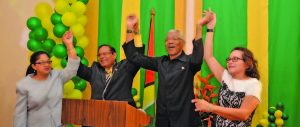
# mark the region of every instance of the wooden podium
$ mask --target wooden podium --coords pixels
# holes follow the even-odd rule
[[[85,126],[98,127],[140,127],[149,125],[153,123],[153,118],[145,113],[131,106],[124,101],[115,101],[93,100],[83,100],[67,99],[63,99],[62,112],[62,124],[72,124]]]

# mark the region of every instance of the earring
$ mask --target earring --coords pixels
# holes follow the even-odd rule
[[[35,68],[34,70],[34,74],[36,72]]]

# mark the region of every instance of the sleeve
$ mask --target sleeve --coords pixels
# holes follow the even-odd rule
[[[232,75],[227,71],[229,70],[224,69],[222,76],[222,82],[224,82],[228,85],[231,85],[229,84],[232,79]],[[222,83],[221,82],[221,84],[222,84]]]
[[[198,72],[201,68],[201,67],[203,60],[204,51],[203,46],[203,42],[202,38],[197,40],[195,40],[197,41],[193,40],[193,51],[191,55],[191,58],[189,64],[191,68],[191,69],[194,73]]]
[[[135,46],[134,45],[134,40],[129,41],[131,42],[125,43],[124,43],[122,47],[123,47],[127,60],[132,64],[136,65],[136,66],[145,68],[146,69],[154,71],[158,71],[158,58],[150,57],[146,56],[142,54],[140,54],[135,50],[137,50]]]
[[[261,95],[262,85],[260,81],[257,81],[257,82],[249,84],[248,88],[246,90],[246,96],[252,96],[256,97],[259,101],[260,103],[261,101]]]
[[[91,77],[92,73],[92,68],[90,67],[88,67],[80,62],[79,68],[78,68],[77,72],[77,76],[89,82],[90,82]]]
[[[26,92],[20,88],[19,84],[17,84],[16,88],[17,98],[17,102],[15,108],[15,114],[13,120],[14,118],[13,123],[13,127],[27,127],[27,107],[28,103],[27,100],[28,96]]]
[[[129,73],[133,76],[135,76],[138,71],[140,68],[140,67],[136,65],[131,63],[132,62],[128,62],[127,68],[128,72]],[[143,55],[145,50],[145,46],[143,44],[142,46],[144,47],[136,47],[136,50],[138,54],[142,54]]]
[[[65,83],[75,76],[76,76],[80,61],[80,59],[81,58],[77,57],[77,60],[74,60],[70,58],[68,60],[67,66],[62,70],[58,73],[60,73],[60,78],[62,79],[63,83]]]

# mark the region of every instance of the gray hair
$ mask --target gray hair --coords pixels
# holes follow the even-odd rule
[[[183,40],[184,40],[184,36],[183,33],[178,30],[174,29],[171,29],[171,31],[170,29],[168,33],[174,33],[174,32],[179,34],[180,38]]]

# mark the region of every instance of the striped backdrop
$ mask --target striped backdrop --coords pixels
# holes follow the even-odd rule
[[[198,19],[202,17],[203,9],[207,10],[210,6],[217,16],[217,23],[215,28],[214,41],[214,52],[216,59],[220,62],[223,67],[227,67],[225,59],[229,56],[230,52],[234,47],[239,46],[246,47],[251,50],[258,61],[259,70],[263,86],[262,95],[262,102],[256,110],[252,125],[256,126],[262,117],[262,112],[267,111],[268,107],[275,106],[277,102],[283,102],[285,105],[285,112],[291,117],[283,124],[286,126],[297,126],[296,120],[300,120],[299,112],[300,102],[296,100],[300,95],[298,91],[300,87],[299,83],[300,71],[299,39],[300,31],[300,1],[296,0],[197,0],[98,0],[88,2],[86,14],[88,18],[88,23],[86,27],[86,35],[90,39],[90,43],[86,50],[87,58],[91,65],[93,61],[97,61],[97,46],[104,44],[109,44],[117,49],[117,62],[125,58],[124,52],[121,46],[125,41],[126,21],[126,16],[131,13],[135,13],[140,18],[140,29],[143,44],[145,44],[147,53],[147,47],[149,36],[149,31],[151,14],[150,14],[152,7],[155,11],[154,29],[155,39],[155,56],[159,56],[167,54],[164,44],[164,40],[169,29],[178,29],[184,33],[187,44],[185,49],[186,53],[191,53],[192,46],[190,41],[194,38],[195,32],[195,25]],[[137,89],[140,97],[141,108],[145,109],[149,108],[154,109],[154,107],[144,107],[143,98],[152,95],[144,94],[145,70],[141,68],[134,80],[133,87]],[[204,63],[200,74],[204,77],[211,73],[206,64]],[[90,86],[83,93],[85,98],[90,98]],[[203,31],[203,37],[205,40],[206,29],[204,26]],[[219,85],[219,83],[213,78],[212,84]]]

